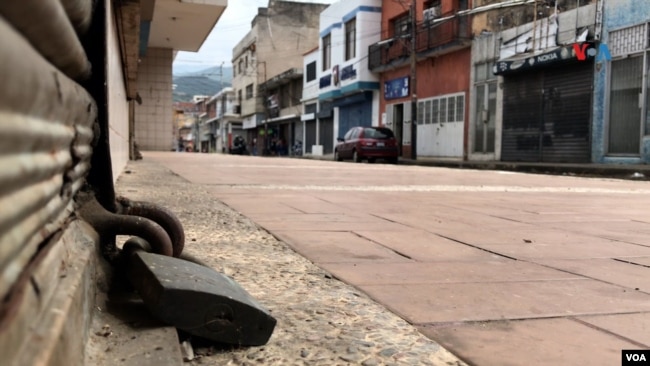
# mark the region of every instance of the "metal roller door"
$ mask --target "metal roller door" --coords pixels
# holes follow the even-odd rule
[[[0,125],[0,255],[0,297],[7,299],[12,295],[11,289],[26,267],[42,248],[42,244],[65,226],[74,211],[73,197],[82,186],[90,165],[97,108],[94,100],[79,83],[90,74],[90,64],[77,35],[85,31],[90,23],[92,0],[25,0],[0,2],[0,32],[2,39],[0,50]],[[39,304],[48,304],[47,295],[41,286]],[[12,354],[3,354],[3,359],[12,360]]]
[[[305,122],[305,141],[303,145],[305,150],[305,154],[312,154],[312,146],[316,144],[316,127],[317,125],[315,120],[309,120]]]
[[[334,141],[334,130],[333,132],[334,125],[333,118],[319,119],[319,135],[320,143],[323,147],[323,154],[329,154],[333,153]]]
[[[578,163],[590,161],[590,132],[593,63],[566,65],[530,73],[513,75],[505,77],[504,87],[502,147],[502,160],[507,161],[551,162],[571,162]]]

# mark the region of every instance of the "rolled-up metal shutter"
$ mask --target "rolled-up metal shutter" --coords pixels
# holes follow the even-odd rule
[[[90,24],[92,0],[24,0],[0,2],[0,30],[3,45],[0,49],[0,296],[5,297],[24,268],[39,249],[40,244],[63,226],[74,211],[73,197],[83,184],[83,180],[90,167],[91,147],[97,115],[97,107],[92,97],[78,82],[90,74],[90,65],[77,35]]]

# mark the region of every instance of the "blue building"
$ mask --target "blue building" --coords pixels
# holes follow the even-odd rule
[[[650,162],[650,95],[648,91],[648,58],[649,42],[650,2],[629,0],[598,1],[603,17],[601,40],[596,57],[594,84],[592,162],[599,163],[639,164]]]

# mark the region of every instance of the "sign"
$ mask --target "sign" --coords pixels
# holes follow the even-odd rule
[[[343,80],[352,79],[356,79],[357,75],[357,71],[358,70],[354,69],[354,65],[349,65],[341,69],[341,75],[340,79]]]
[[[268,97],[268,106],[267,104],[269,116],[271,118],[275,118],[279,116],[279,107],[278,96],[277,94],[273,94]]]
[[[389,80],[384,83],[384,98],[387,100],[402,98],[409,96],[409,76],[399,78],[390,80]]]
[[[516,60],[507,60],[497,61],[493,68],[493,73],[496,75],[506,74],[514,72],[524,71],[546,66],[569,62],[583,62],[595,59],[598,52],[596,45],[592,42],[582,42],[558,48],[548,52]]]
[[[320,89],[325,88],[331,85],[332,83],[332,75],[330,74],[328,75],[326,75],[320,78],[319,83],[319,87]]]

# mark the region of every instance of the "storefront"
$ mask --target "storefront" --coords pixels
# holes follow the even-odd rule
[[[339,108],[338,129],[338,136],[343,136],[350,128],[358,126],[372,126],[372,109],[373,91],[366,91],[334,100],[334,106]]]
[[[590,130],[592,105],[593,63],[596,47],[593,43],[585,42],[561,47],[535,56],[499,61],[495,64],[494,73],[504,77],[503,88],[503,119],[501,160],[506,161],[550,162],[569,162],[576,163],[589,162],[591,158]]]

